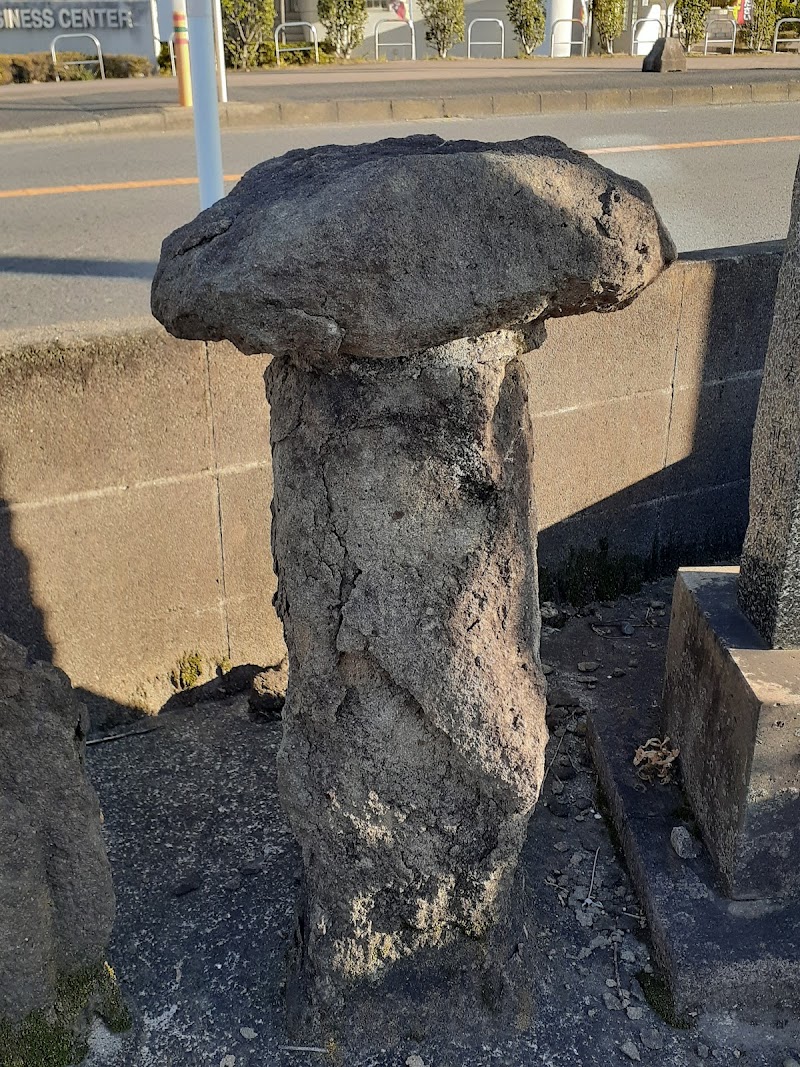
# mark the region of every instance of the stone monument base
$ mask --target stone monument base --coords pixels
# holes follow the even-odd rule
[[[741,610],[737,601],[738,568],[732,567],[681,568],[675,582],[663,691],[661,732],[668,734],[678,749],[682,788],[727,896],[738,900],[800,896],[800,651],[771,650]]]
[[[742,1012],[800,1009],[800,893],[794,891],[791,856],[797,854],[789,816],[798,803],[796,714],[800,713],[800,654],[769,650],[736,606],[736,568],[699,568],[679,572],[675,587],[664,690],[664,707],[604,706],[600,700],[589,719],[589,745],[633,882],[648,920],[657,959],[671,987],[675,1011],[736,1007]],[[635,752],[647,739],[668,734],[680,748],[681,785],[644,783],[632,761]],[[705,838],[706,848],[696,840],[693,858],[681,859],[671,844],[671,832],[680,825]]]

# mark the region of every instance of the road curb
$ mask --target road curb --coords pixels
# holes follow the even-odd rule
[[[257,103],[232,102],[220,106],[220,121],[222,129],[238,129],[401,122],[430,119],[506,117],[589,111],[660,110],[673,107],[724,106],[752,103],[778,103],[800,100],[800,78],[748,83],[716,83],[712,85],[645,85],[626,88],[602,88],[586,90],[542,90],[527,92],[469,93],[447,96],[412,97],[315,101],[292,100]],[[105,116],[93,119],[84,116],[73,122],[0,132],[0,142],[76,137],[89,135],[149,132],[174,132],[192,129],[192,110],[170,105],[123,116]]]

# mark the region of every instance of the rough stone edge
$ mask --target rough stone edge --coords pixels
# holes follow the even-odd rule
[[[678,785],[649,785],[639,792],[633,784],[632,754],[637,744],[663,733],[660,706],[626,710],[599,706],[589,713],[587,741],[612,826],[632,882],[649,924],[655,957],[672,995],[671,1009],[678,1020],[692,1010],[737,1010],[754,1019],[767,1010],[800,1010],[800,903],[736,902],[737,915],[731,915],[732,902],[722,897],[706,850],[693,860],[680,862],[669,846],[671,828],[685,820],[686,801]],[[743,921],[753,930],[748,938],[742,938]],[[760,959],[754,959],[753,946],[761,946]]]
[[[437,95],[417,98],[358,100],[359,108],[353,108],[353,100],[328,101],[324,125],[409,122],[408,107],[412,104],[420,113],[419,117],[508,117],[556,112],[621,110],[618,94],[629,93],[633,110],[662,110],[666,107],[706,106],[731,106],[731,101],[714,96],[712,85],[678,86],[682,91],[668,103],[660,97],[649,99],[638,84],[623,89],[547,90],[515,93],[511,91],[484,94],[485,106],[478,107],[474,94],[464,94],[465,108],[459,107],[460,96]],[[0,142],[58,139],[91,135],[152,132],[167,133],[192,128],[191,110],[168,104],[133,115],[80,119],[70,122],[0,132]],[[296,127],[302,125],[320,125],[322,114],[312,106],[306,106],[306,115],[298,105],[312,105],[326,102],[285,100],[280,102],[266,101],[262,104],[235,102],[220,106],[220,122],[223,129]],[[782,103],[800,98],[800,79],[780,79],[774,81],[736,84],[744,99],[735,102]],[[507,103],[513,95],[529,102],[523,111]],[[542,96],[546,99],[546,110],[542,106]]]

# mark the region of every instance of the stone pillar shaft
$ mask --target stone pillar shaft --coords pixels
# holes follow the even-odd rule
[[[361,361],[338,376],[300,369],[287,358],[275,359],[268,374],[275,484],[273,549],[278,580],[277,607],[286,628],[290,673],[279,766],[281,796],[304,853],[306,888],[301,968],[318,1008],[335,1007],[342,988],[381,978],[397,963],[427,949],[481,956],[492,928],[508,915],[508,897],[528,819],[538,794],[546,739],[543,678],[539,667],[536,536],[525,376],[517,333],[502,333],[459,341],[402,361]]]

